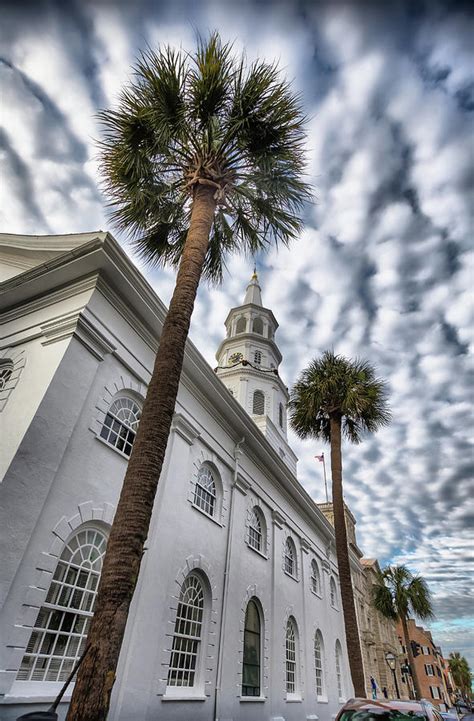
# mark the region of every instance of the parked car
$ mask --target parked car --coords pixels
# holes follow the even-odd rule
[[[413,721],[414,717],[419,717],[427,721],[442,721],[442,717],[439,711],[429,701],[423,700],[418,701],[386,700],[381,701],[368,699],[360,699],[352,699],[343,706],[336,717],[336,721]]]
[[[457,712],[455,708],[452,708],[445,712],[440,712],[442,717],[445,721],[459,721],[459,717]]]

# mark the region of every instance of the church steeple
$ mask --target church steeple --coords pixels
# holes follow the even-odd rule
[[[229,390],[245,409],[292,470],[296,471],[296,458],[287,443],[287,416],[288,390],[281,379],[278,370],[282,357],[274,338],[278,324],[271,310],[263,306],[261,290],[257,273],[255,269],[246,289],[243,304],[231,309],[225,321],[227,336],[220,345],[216,354],[218,362],[217,373]]]

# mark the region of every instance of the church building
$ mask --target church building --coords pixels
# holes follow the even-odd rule
[[[109,713],[111,721],[331,721],[345,699],[352,696],[332,525],[296,477],[297,458],[287,442],[287,389],[280,375],[281,354],[276,340],[278,324],[272,311],[264,306],[256,272],[242,292],[243,304],[230,310],[225,323],[226,335],[216,352],[217,368],[212,370],[192,342],[188,341],[173,423],[136,591],[131,607]],[[10,721],[32,710],[48,709],[84,648],[112,520],[137,428],[167,308],[111,234],[101,232],[47,236],[0,235],[0,646],[0,719]],[[71,693],[68,689],[58,710],[64,720]],[[351,560],[356,568],[359,558],[351,549]]]

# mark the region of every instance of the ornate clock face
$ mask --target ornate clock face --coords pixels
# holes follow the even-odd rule
[[[233,353],[229,358],[229,364],[233,365],[239,362],[243,359],[243,357],[242,353],[236,352],[237,353]]]

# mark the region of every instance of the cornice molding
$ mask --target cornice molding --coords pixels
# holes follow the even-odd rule
[[[181,413],[174,413],[171,430],[175,432],[191,446],[194,444],[195,440],[199,438],[201,434],[189,420]]]
[[[302,538],[300,538],[300,544],[302,552],[307,554],[309,553],[311,549],[311,545],[310,544],[306,539]]]
[[[251,484],[245,480],[241,474],[237,474],[237,476],[235,480],[234,481],[234,487],[241,492],[243,496],[247,495],[248,490],[251,488]]]
[[[272,521],[274,525],[278,528],[283,528],[285,521],[284,517],[277,511],[273,509],[272,514]]]
[[[90,321],[83,315],[80,310],[60,317],[41,325],[42,334],[45,339],[41,341],[44,346],[66,339],[74,335],[100,362],[109,353],[113,353],[116,349],[101,332],[96,329]]]

